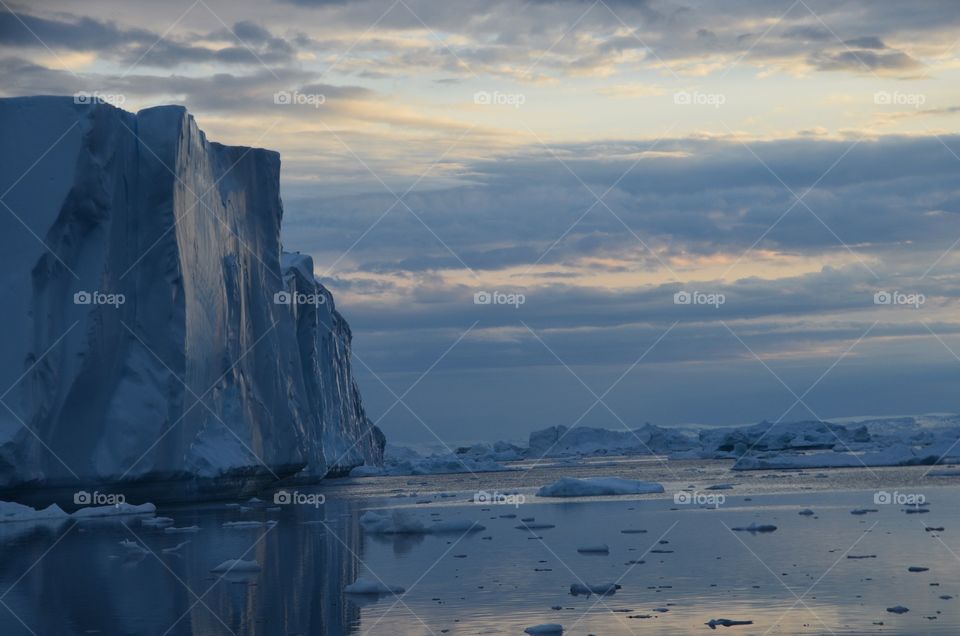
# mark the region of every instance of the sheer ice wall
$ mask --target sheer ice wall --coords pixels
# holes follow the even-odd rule
[[[92,483],[137,480],[287,476],[296,473],[313,477],[382,459],[383,436],[367,419],[350,370],[350,331],[328,292],[313,277],[308,257],[281,254],[280,156],[272,151],[210,143],[183,107],[163,106],[132,114],[102,103],[76,104],[70,97],[0,99],[0,193],[0,261],[3,273],[0,350],[0,485]]]

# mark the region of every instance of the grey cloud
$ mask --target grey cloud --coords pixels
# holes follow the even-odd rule
[[[846,45],[856,49],[874,49],[878,50],[887,48],[886,44],[879,38],[875,36],[865,36],[849,40],[845,42]]]
[[[745,249],[765,234],[762,246],[799,254],[845,251],[834,233],[866,255],[892,250],[931,251],[945,248],[960,231],[960,187],[956,182],[957,161],[937,138],[899,138],[854,141],[803,139],[750,144],[752,152],[733,141],[667,140],[658,148],[686,151],[687,156],[645,158],[620,180],[601,205],[558,161],[537,151],[473,163],[468,169],[478,185],[409,194],[404,200],[428,226],[471,267],[484,270],[532,263],[556,241],[543,264],[573,264],[585,256],[617,256],[656,268],[658,264],[633,235],[671,255],[705,255]],[[350,255],[362,271],[382,272],[397,268],[417,272],[460,266],[459,261],[402,206],[396,206]],[[335,198],[287,198],[287,227],[314,250],[334,254],[337,245],[349,245],[394,202],[390,195],[369,194]],[[618,157],[645,148],[643,144],[624,143],[560,147],[554,148],[595,193],[602,193],[630,168],[634,160]],[[778,177],[799,196],[818,183],[803,199],[812,212],[797,202]],[[960,150],[960,137],[941,137],[945,145]]]
[[[92,51],[104,50],[117,46],[146,41],[155,41],[160,37],[147,30],[138,28],[122,28],[111,22],[88,17],[72,17],[72,19],[49,19],[21,12],[5,11],[0,14],[0,45],[39,47],[46,45],[55,48],[63,47],[77,50]]]
[[[0,14],[0,45],[23,47],[94,51],[106,58],[133,65],[171,67],[193,63],[254,66],[262,64],[284,64],[292,61],[295,51],[294,46],[282,38],[276,37],[263,27],[247,21],[237,22],[231,30],[222,30],[209,34],[163,34],[140,28],[122,27],[113,22],[89,17],[61,15],[56,18],[46,18],[22,12],[16,14],[8,11]],[[214,49],[192,43],[203,38],[214,38],[234,43],[230,46]]]
[[[817,55],[811,59],[811,63],[820,70],[831,71],[867,72],[880,71],[902,71],[919,69],[923,66],[916,60],[907,54],[899,51],[880,53],[869,50],[849,50],[836,53]]]

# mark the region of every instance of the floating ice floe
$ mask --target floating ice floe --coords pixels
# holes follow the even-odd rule
[[[65,512],[58,506],[53,504],[41,510],[13,502],[0,501],[0,522],[16,522],[50,520],[65,520],[70,516]]]
[[[604,596],[612,595],[623,586],[613,582],[594,584],[582,583],[575,583],[570,586],[570,594],[575,596],[580,595],[588,595],[595,594]]]
[[[581,553],[594,554],[605,554],[609,553],[609,547],[605,544],[596,544],[592,545],[582,546],[577,548],[577,552]]]
[[[162,549],[161,552],[167,554],[174,554],[178,552],[183,547],[190,543],[189,539],[188,541],[184,541],[179,543],[175,546],[170,547]]]
[[[236,529],[246,529],[267,527],[271,527],[277,524],[277,521],[273,520],[269,520],[265,521],[236,521],[226,522],[222,524],[222,527]]]
[[[141,523],[144,527],[161,528],[172,526],[175,522],[173,518],[160,516],[161,517],[155,517],[142,519]]]
[[[898,614],[902,614],[910,611],[908,608],[900,605],[895,606],[886,608],[887,612]]]
[[[404,587],[388,585],[381,581],[366,577],[359,577],[353,582],[345,587],[345,592],[349,594],[370,595],[379,595],[402,594],[406,591]]]
[[[135,505],[123,503],[112,505],[88,507],[81,508],[72,513],[71,517],[79,519],[145,514],[154,514],[156,509],[155,504],[149,503]]]
[[[627,495],[657,493],[664,492],[663,486],[659,483],[625,479],[617,477],[596,477],[580,479],[569,477],[564,477],[551,484],[538,489],[537,496],[544,497],[578,497]]]
[[[732,530],[737,531],[745,531],[751,533],[769,533],[777,530],[777,526],[769,524],[758,524],[754,522],[745,527],[733,527]]]
[[[194,526],[182,527],[168,527],[164,528],[164,532],[168,534],[191,533],[195,533],[200,531],[200,527],[195,525]]]
[[[397,535],[406,534],[431,534],[475,532],[485,530],[484,526],[476,522],[468,520],[455,520],[439,522],[427,525],[415,516],[404,510],[395,509],[390,511],[369,510],[360,517],[359,521],[364,530],[371,534]]]
[[[211,572],[218,573],[231,573],[235,572],[240,573],[259,572],[262,568],[256,560],[231,559],[225,561],[211,569]]]
[[[712,619],[704,624],[712,629],[716,629],[717,626],[728,627],[742,625],[752,625],[754,621],[748,620],[735,620],[723,618],[718,619]]]
[[[142,545],[139,542],[125,539],[120,541],[119,544],[127,550],[134,553],[141,554],[147,554],[149,551]]]
[[[562,625],[554,623],[548,623],[527,627],[524,632],[533,636],[563,634],[563,629]]]

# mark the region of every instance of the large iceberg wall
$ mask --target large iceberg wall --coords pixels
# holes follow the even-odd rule
[[[102,103],[76,104],[70,97],[0,99],[0,138],[6,151],[0,157],[0,259],[3,265],[0,384],[0,487],[127,481],[269,479],[300,473],[317,476],[382,459],[382,436],[367,419],[350,371],[350,332],[327,293],[295,257],[286,269],[281,262],[280,155],[263,149],[226,146],[208,141],[184,107],[166,106],[129,113]],[[294,285],[322,290],[324,304],[306,305],[276,297]]]

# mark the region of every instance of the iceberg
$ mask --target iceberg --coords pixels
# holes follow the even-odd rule
[[[183,106],[162,106],[129,113],[102,102],[75,103],[71,97],[0,98],[0,134],[12,151],[0,156],[0,188],[10,209],[0,214],[0,257],[6,277],[0,292],[6,312],[0,338],[0,385],[8,388],[0,414],[0,488],[6,490],[158,482],[184,484],[182,491],[233,491],[292,475],[310,480],[381,462],[385,437],[367,418],[350,365],[351,332],[328,291],[315,279],[309,256],[281,253],[280,156],[265,149],[228,146],[209,141]]]
[[[70,516],[54,503],[41,510],[13,502],[0,501],[0,523],[5,522],[26,522],[56,520],[65,520]]]

